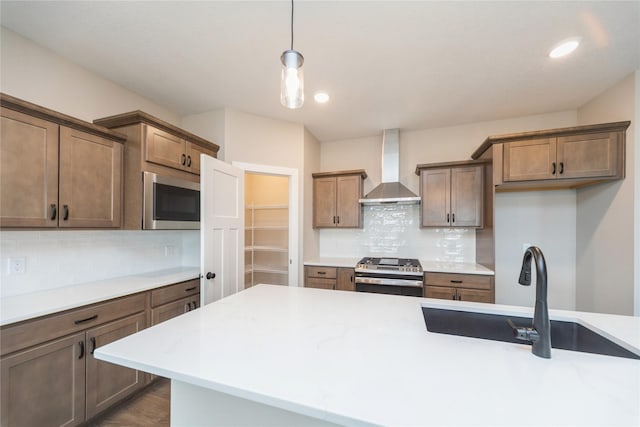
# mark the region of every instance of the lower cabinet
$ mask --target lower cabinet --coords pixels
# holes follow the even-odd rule
[[[146,373],[100,361],[92,356],[96,348],[141,330],[147,326],[146,316],[147,294],[141,293],[118,299],[83,307],[2,327],[2,340],[0,344],[0,374],[2,379],[0,389],[0,425],[4,427],[21,426],[74,426],[80,424],[134,392],[145,384]]]
[[[198,278],[194,280],[186,281],[156,289],[151,292],[151,321],[152,325],[160,323],[200,307],[200,283]]]
[[[355,279],[354,281],[355,271],[353,268],[334,267],[314,266],[305,266],[305,287],[336,290],[355,291]]]
[[[495,303],[495,295],[494,280],[493,276],[485,275],[460,274],[444,273],[431,273],[427,272],[424,276],[424,297],[431,298],[478,302]]]

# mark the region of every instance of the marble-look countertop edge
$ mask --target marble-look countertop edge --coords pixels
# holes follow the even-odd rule
[[[420,259],[420,262],[425,272],[442,273],[467,274],[484,275],[495,275],[494,271],[482,265],[474,263],[460,263],[452,262],[432,261]],[[354,268],[361,258],[321,257],[308,259],[304,261],[304,266],[322,266],[344,268]]]
[[[0,298],[0,326],[7,326],[19,322],[72,309],[150,290],[168,285],[198,278],[200,274],[199,267],[187,266],[136,274],[69,286],[43,291]]]

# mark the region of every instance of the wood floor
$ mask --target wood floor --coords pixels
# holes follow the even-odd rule
[[[87,427],[170,427],[170,380],[163,378],[158,378],[152,384],[136,395],[113,408],[108,410],[97,418],[87,424]]]

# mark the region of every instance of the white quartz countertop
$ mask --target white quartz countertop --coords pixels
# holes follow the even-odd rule
[[[4,326],[13,323],[86,305],[124,296],[199,277],[199,267],[180,267],[154,271],[75,285],[45,291],[0,298],[0,325]]]
[[[494,271],[487,268],[479,264],[471,263],[463,263],[423,260],[421,258],[420,262],[424,272],[454,273],[465,274],[494,275]],[[339,267],[354,268],[361,258],[322,257],[305,260],[304,265],[309,266],[320,266]]]
[[[100,348],[94,353],[97,358],[287,410],[345,425],[425,426],[430,425],[517,426],[566,425],[593,426],[640,425],[640,361],[636,360],[552,349],[552,359],[542,359],[532,355],[530,346],[432,333],[426,331],[421,305],[499,313],[517,316],[532,316],[530,308],[398,296],[267,285],[258,285]],[[551,319],[573,319],[598,330],[640,353],[640,318],[551,310]]]

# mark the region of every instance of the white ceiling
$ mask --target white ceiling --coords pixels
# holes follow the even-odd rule
[[[287,110],[279,104],[280,54],[289,47],[290,1],[201,1],[45,2],[1,0],[1,25],[10,29],[115,82],[184,116],[227,107],[278,119],[302,123],[322,141],[376,135],[384,128],[419,129],[574,109],[640,67],[640,1],[550,2],[305,1],[296,0],[294,48],[304,55],[306,102],[301,110]],[[552,45],[573,35],[582,37],[582,44],[573,55],[556,61],[546,57]],[[319,89],[327,90],[333,98],[328,105],[315,105],[311,95]]]

